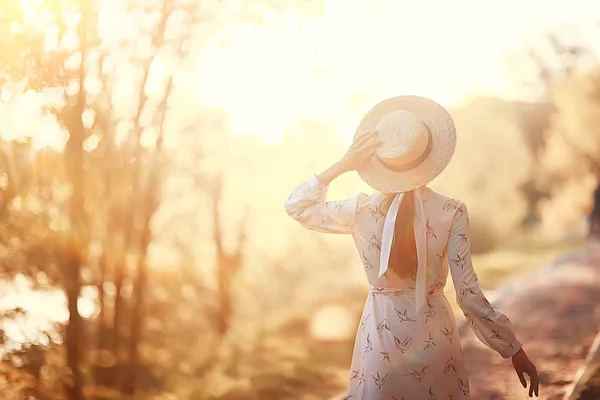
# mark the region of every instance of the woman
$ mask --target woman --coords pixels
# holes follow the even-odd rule
[[[293,190],[285,205],[286,213],[306,227],[315,231],[352,234],[371,287],[356,336],[346,399],[385,400],[469,399],[469,383],[455,319],[449,304],[443,293],[449,268],[452,275],[458,303],[477,337],[486,345],[506,358],[511,358],[522,385],[526,387],[525,372],[530,378],[529,396],[538,395],[538,380],[535,368],[526,355],[509,319],[491,306],[480,289],[477,276],[471,263],[467,208],[461,201],[446,197],[425,186],[443,171],[452,157],[456,143],[455,125],[447,111],[431,100],[415,96],[401,96],[378,103],[363,119],[357,130],[354,142],[342,159],[320,174],[312,177]],[[370,196],[363,194],[341,201],[325,201],[328,184],[342,173],[357,170],[363,180],[379,192]]]

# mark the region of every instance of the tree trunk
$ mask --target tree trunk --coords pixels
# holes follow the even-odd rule
[[[142,131],[140,123],[140,119],[148,99],[145,94],[145,87],[149,76],[152,58],[148,58],[144,65],[144,75],[140,83],[138,101],[138,108],[133,120],[134,154],[136,158],[136,162],[133,166],[131,181],[132,210],[129,214],[129,218],[125,227],[130,227],[130,229],[125,229],[125,235],[123,249],[125,255],[129,251],[133,236],[136,234],[132,217],[135,213],[135,209],[138,204],[136,200],[138,195],[140,170],[141,167],[139,159],[141,157],[142,149],[140,138]],[[115,299],[112,344],[119,363],[119,357],[120,337],[119,333],[122,322],[123,302],[121,291],[126,273],[126,267],[125,258],[117,266],[115,282],[116,295]],[[161,7],[161,18],[157,26],[155,34],[152,38],[153,47],[160,48],[164,41],[164,35],[167,21],[170,15],[170,0],[163,0]]]
[[[222,192],[222,182],[223,178],[221,175],[218,179],[217,184],[212,193],[213,199],[212,207],[213,219],[213,237],[217,251],[217,273],[218,283],[219,311],[217,324],[218,332],[221,338],[225,337],[231,327],[233,316],[233,284],[241,268],[243,261],[243,247],[245,243],[245,234],[244,223],[240,223],[240,231],[235,249],[232,252],[225,250],[220,216],[219,205],[221,200]]]
[[[82,171],[84,167],[83,152],[83,143],[85,136],[85,130],[82,120],[82,116],[86,103],[84,86],[85,74],[86,45],[87,27],[90,15],[87,2],[81,1],[81,14],[82,18],[78,27],[79,47],[82,61],[78,70],[79,89],[74,106],[70,111],[66,124],[70,133],[70,137],[66,145],[66,168],[72,187],[72,193],[69,210],[70,230],[67,237],[66,246],[63,250],[65,288],[68,306],[69,316],[67,324],[65,341],[67,357],[67,364],[72,375],[72,381],[67,383],[67,392],[70,400],[83,400],[83,383],[79,364],[81,357],[82,319],[78,312],[78,302],[81,287],[80,272],[84,250],[86,249],[86,226],[84,206],[83,181]]]
[[[127,369],[128,378],[124,382],[123,392],[126,394],[134,394],[136,389],[137,373],[139,368],[138,347],[141,340],[141,333],[143,329],[144,313],[144,298],[147,280],[147,251],[151,238],[150,220],[156,207],[152,204],[148,204],[149,209],[146,212],[144,218],[144,225],[141,234],[140,252],[138,260],[137,271],[134,283],[134,290],[133,295],[134,303],[132,312],[131,327],[131,336],[129,341],[128,354],[129,367]],[[150,193],[148,198],[156,194]],[[146,200],[153,203],[151,199]]]

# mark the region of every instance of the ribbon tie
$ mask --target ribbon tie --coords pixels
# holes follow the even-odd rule
[[[427,247],[426,220],[422,201],[421,188],[414,189],[415,210],[413,222],[418,264],[415,293],[415,303],[418,320],[422,322],[424,313],[422,312],[426,304],[426,289]],[[392,202],[387,213],[384,223],[381,245],[381,253],[378,279],[388,270],[388,266],[395,228],[395,223],[400,203],[404,197],[404,193],[398,193]]]

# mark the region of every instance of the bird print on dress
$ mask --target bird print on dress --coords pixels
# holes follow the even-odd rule
[[[363,355],[363,360],[365,356],[372,351],[373,351],[373,347],[372,342],[370,338],[370,333],[368,333],[366,339],[366,343]]]
[[[369,271],[376,268],[374,266],[371,262],[367,257],[363,250],[362,255],[363,262],[365,269],[365,270]]]
[[[399,398],[393,395],[391,395],[391,400],[404,400],[405,398],[406,397]]]
[[[382,332],[384,329],[390,331],[389,321],[386,319],[385,319],[377,326],[377,330],[380,332]]]
[[[398,337],[394,336],[395,345],[401,352],[403,355],[409,349],[412,343],[412,338],[408,337],[401,341]]]
[[[359,373],[358,371],[352,370],[351,373],[350,381],[352,381],[356,379],[358,379]]]
[[[363,333],[364,333],[366,327],[366,323],[368,319],[371,315],[372,314],[367,314],[362,320],[360,324],[360,328]]]
[[[334,208],[337,210],[339,216],[340,213],[341,214],[344,204],[343,202],[337,202],[339,203],[335,204]]]
[[[453,327],[450,331],[447,327],[443,327],[445,328],[441,330],[440,331],[445,338],[448,339],[450,343],[452,343],[453,335],[454,328]]]
[[[379,239],[374,235],[370,238],[369,243],[369,249],[371,250],[375,250],[375,249],[379,252],[381,252],[381,243]]]
[[[366,383],[366,380],[364,374],[364,369],[358,377],[358,387],[362,386],[360,385]]]
[[[381,219],[385,218],[385,214],[379,206],[375,206],[371,208],[369,208],[369,210],[376,223],[380,221],[378,220]]]
[[[426,400],[438,400],[437,396],[434,393],[430,384],[429,389],[429,398]]]
[[[463,381],[463,380],[459,378],[459,385],[458,383],[459,388],[463,393],[466,397],[469,393],[469,384],[468,380]]]
[[[464,314],[468,322],[473,329],[473,330],[478,331],[479,331],[479,329],[476,324],[473,318],[469,313],[465,312]]]
[[[455,372],[456,372],[456,368],[455,361],[451,355],[448,361],[447,361],[445,366],[444,371],[445,374],[451,371],[451,370]]]
[[[452,199],[451,199],[449,200],[448,200],[444,203],[443,208],[444,211],[448,211],[455,210],[459,208],[459,204],[456,200]]]
[[[406,308],[402,313],[401,311],[394,307],[394,309],[397,315],[401,322],[407,322],[405,321],[412,322],[416,322],[416,320],[412,319],[411,318],[406,316],[407,310]]]
[[[427,237],[428,239],[437,238],[434,228],[430,225],[430,222],[428,218],[426,222]]]
[[[467,235],[465,234],[458,234],[458,235],[463,242],[468,243]]]
[[[466,258],[465,256],[461,257],[461,256],[457,254],[455,259],[452,259],[453,263],[456,265],[461,267],[463,270],[466,263]]]
[[[428,340],[424,341],[426,345],[425,346],[423,350],[424,351],[436,345],[436,344],[431,335],[431,332],[429,332],[429,336]]]
[[[390,357],[388,352],[384,352],[382,351],[379,353],[381,353],[383,357],[382,361],[386,361],[390,362],[390,358],[388,357]]]
[[[436,255],[439,261],[443,261],[443,260],[445,256],[445,252],[444,250],[440,253],[436,253]]]
[[[419,371],[416,370],[416,369],[411,372],[403,374],[406,376],[409,376],[414,379],[421,383],[424,378],[425,372],[425,370],[431,365],[427,365]]]
[[[492,306],[487,299],[488,298],[486,298],[482,296],[482,300],[484,304],[488,309],[493,310],[493,307]]]
[[[326,219],[324,218],[320,224],[318,226],[319,229],[326,231],[330,231],[330,229],[328,225],[326,223]]]
[[[445,284],[444,280],[439,277],[441,276],[438,275],[435,280],[428,292],[429,295],[432,295],[440,290],[444,288]]]
[[[491,323],[495,322],[487,315],[484,315],[482,318],[483,320],[487,322]]]
[[[443,306],[439,306],[446,311],[448,315],[452,315],[448,309],[447,307],[442,305]]]
[[[500,335],[498,331],[494,330],[492,330],[493,336],[492,334],[491,339],[497,339],[501,340],[503,339],[501,335]]]
[[[372,377],[375,383],[378,388],[378,390],[382,390],[381,389],[385,384],[388,374],[382,377],[381,378],[378,372],[377,375],[372,375]]]
[[[470,285],[463,281],[462,285],[460,289],[460,296],[461,300],[465,300],[467,298],[468,294],[476,295],[476,292],[474,288]]]
[[[344,400],[348,400],[352,398],[353,396],[354,395],[349,395],[345,397],[344,396]]]
[[[325,185],[319,185],[319,186],[314,192],[315,196],[317,199],[321,199],[324,197],[325,191],[327,188],[327,186]]]
[[[434,307],[430,304],[428,304],[428,307],[424,314],[425,318],[425,323],[426,323],[432,318],[436,316],[436,312]]]

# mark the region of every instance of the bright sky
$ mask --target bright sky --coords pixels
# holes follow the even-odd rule
[[[286,127],[297,119],[306,118],[332,122],[349,139],[361,115],[373,104],[388,97],[404,94],[417,94],[430,97],[446,105],[458,104],[474,92],[490,92],[503,97],[519,97],[506,77],[506,54],[520,51],[525,40],[529,41],[551,24],[570,22],[586,23],[595,22],[600,10],[600,2],[576,0],[509,0],[501,2],[474,0],[426,0],[416,1],[394,0],[328,0],[325,13],[322,17],[302,18],[293,9],[283,14],[269,13],[264,18],[272,26],[254,27],[230,24],[222,35],[230,44],[218,49],[216,40],[207,46],[197,63],[201,78],[196,92],[202,100],[238,114],[231,125],[238,134],[259,133],[266,142],[276,142]]]
[[[233,132],[239,134],[259,134],[265,143],[276,143],[287,128],[302,118],[332,123],[349,142],[360,118],[372,105],[386,98],[403,94],[416,94],[430,97],[446,106],[459,105],[475,93],[488,93],[507,98],[522,97],[525,93],[517,91],[514,81],[507,77],[507,55],[518,53],[526,42],[530,43],[551,25],[558,23],[574,24],[579,28],[596,23],[600,11],[600,2],[592,0],[506,0],[502,2],[474,0],[327,0],[323,15],[303,18],[297,10],[291,9],[282,14],[271,11],[264,14],[264,26],[230,23],[203,48],[192,71],[185,71],[177,78],[189,92],[203,102],[223,108],[234,115],[231,124]],[[41,99],[32,94],[7,104],[0,103],[0,125],[3,137],[26,134],[34,137],[40,147],[51,145],[60,149],[66,139],[50,116],[40,114]],[[135,38],[132,20],[137,16],[123,13],[124,5],[120,0],[103,0],[100,28],[106,46],[115,49],[121,37]],[[133,103],[132,74],[137,73],[132,66],[118,60],[128,54],[113,56],[112,73],[119,81],[119,93],[113,97],[116,110],[128,110]],[[161,92],[166,69],[174,68],[160,59],[153,62],[153,73],[147,89]],[[32,11],[44,0],[21,0],[23,6]],[[141,55],[149,54],[149,43],[140,43],[135,50]],[[17,117],[21,113],[34,117],[39,123]],[[600,42],[589,35],[587,42],[600,48]],[[512,58],[510,69],[524,68]],[[238,0],[231,0],[230,7],[234,11]],[[115,24],[124,28],[114,30]]]

